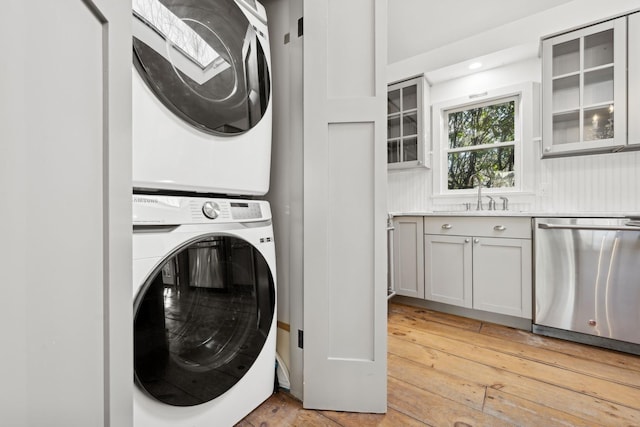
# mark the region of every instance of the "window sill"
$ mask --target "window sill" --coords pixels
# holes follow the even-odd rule
[[[387,170],[390,171],[400,170],[415,169],[430,169],[429,165],[428,165],[423,162],[417,161],[411,162],[395,163],[387,164]]]

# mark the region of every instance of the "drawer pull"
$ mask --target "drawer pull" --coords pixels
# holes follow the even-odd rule
[[[506,229],[506,227],[502,225],[496,225],[495,227],[494,225],[494,230],[497,231],[505,231]]]
[[[441,228],[445,230],[448,230],[452,228],[452,225],[447,223],[445,224],[443,224]]]

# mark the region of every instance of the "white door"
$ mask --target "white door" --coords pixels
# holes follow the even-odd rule
[[[382,413],[386,411],[386,159],[386,0],[313,0],[304,2],[304,326],[304,374],[303,401],[306,408]]]
[[[130,1],[86,0],[87,1],[5,0],[0,18],[0,49],[3,53],[0,87],[0,194],[2,249],[0,268],[3,273],[3,308],[0,314],[7,346],[0,357],[0,375],[3,385],[0,395],[0,410],[3,426],[130,426],[132,422],[131,314],[130,117],[130,60],[131,54]]]

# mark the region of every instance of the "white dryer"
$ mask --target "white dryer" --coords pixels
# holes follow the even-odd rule
[[[256,0],[133,0],[133,79],[132,83],[133,131],[133,188],[172,190],[228,195],[264,195],[269,188],[272,128],[270,53],[266,11]]]
[[[133,225],[134,368],[135,372],[134,405],[134,427],[195,427],[232,426],[269,397],[274,389],[276,350],[276,290],[275,253],[269,203],[263,201],[146,195],[135,194],[133,198]]]

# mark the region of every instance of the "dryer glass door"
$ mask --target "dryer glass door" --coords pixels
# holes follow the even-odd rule
[[[237,134],[247,131],[257,124],[266,112],[270,96],[270,79],[267,58],[257,31],[234,0],[133,0],[133,55],[136,68],[148,86],[168,109],[188,123],[203,131],[214,134]]]
[[[134,364],[136,384],[152,397],[167,404],[177,406],[194,406],[214,399],[233,387],[249,370],[263,348],[273,320],[275,305],[274,281],[267,262],[257,249],[244,240],[224,235],[211,235],[189,243],[164,260],[145,282],[135,300],[134,335]]]

